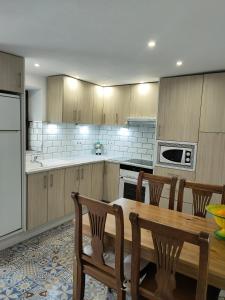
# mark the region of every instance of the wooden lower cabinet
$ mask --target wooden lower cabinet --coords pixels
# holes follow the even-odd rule
[[[103,194],[104,176],[104,162],[100,162],[102,163],[96,163],[92,165],[92,177],[91,194],[92,199],[101,200],[103,199]]]
[[[48,218],[47,214],[48,210],[48,176],[48,172],[42,172],[44,173],[40,173],[28,175],[27,182],[28,189],[27,194],[28,199],[27,204],[27,227],[29,230],[44,224],[47,222]]]
[[[48,175],[48,221],[51,221],[59,218],[64,216],[64,174],[65,170],[63,169],[57,169],[59,170],[50,171]]]
[[[108,201],[106,202],[111,202],[119,198],[119,175],[120,165],[116,163],[107,162],[105,163],[104,178],[104,185],[103,200]]]
[[[179,180],[184,178],[185,179],[189,181],[195,181],[195,172],[191,171],[181,170],[177,169],[167,168],[156,166],[154,169],[154,175],[156,175],[170,177],[174,176],[178,177],[178,178],[175,195],[175,205],[174,207],[176,211],[177,205],[177,201],[179,185]],[[184,200],[183,211],[186,213],[192,213],[192,194],[191,190],[187,189],[189,190],[185,190],[184,195]],[[164,207],[168,207],[169,195],[169,186],[165,185],[163,189],[161,201],[160,200],[161,204],[160,206]]]
[[[65,197],[64,195],[65,203],[65,214],[72,214],[74,211],[74,205],[73,201],[71,197],[71,192],[79,192],[79,165],[78,167],[74,167],[66,168],[65,173]]]
[[[92,179],[92,164],[90,164],[86,165],[80,166],[80,175],[79,192],[80,194],[87,197],[91,197],[91,191],[92,183],[91,185]]]

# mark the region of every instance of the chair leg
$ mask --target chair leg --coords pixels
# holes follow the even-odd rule
[[[77,265],[76,283],[76,286],[74,290],[73,296],[73,300],[82,300],[84,299],[85,283],[85,275],[82,271],[82,270],[81,266]]]
[[[117,292],[117,300],[125,300],[126,298],[126,292],[121,289],[120,288]]]

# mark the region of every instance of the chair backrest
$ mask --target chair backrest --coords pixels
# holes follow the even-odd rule
[[[177,177],[167,177],[154,175],[146,173],[145,174],[142,170],[139,174],[136,192],[136,201],[141,201],[142,197],[141,198],[143,180],[148,181],[149,185],[149,204],[157,206],[159,206],[160,199],[162,194],[163,188],[165,184],[170,186],[169,201],[169,206],[168,204],[169,209],[174,209],[175,193],[176,185],[177,181]]]
[[[130,219],[132,227],[132,254],[131,289],[137,292],[138,291],[139,275],[140,256],[141,240],[141,228],[151,231],[154,247],[154,251],[157,269],[155,278],[157,285],[155,292],[153,292],[153,296],[160,300],[168,299],[173,300],[173,291],[176,287],[176,281],[175,277],[176,267],[184,242],[190,243],[200,247],[198,280],[196,294],[196,300],[206,300],[207,286],[208,268],[209,246],[209,234],[204,232],[197,234],[174,228],[148,220],[140,218],[136,213],[130,213]]]
[[[124,249],[124,226],[123,213],[122,208],[118,205],[114,204],[112,206],[102,202],[84,197],[79,195],[79,193],[72,193],[71,196],[74,202],[75,206],[75,252],[77,261],[81,264],[87,264],[97,268],[111,275],[115,275],[122,283],[124,279],[123,263]],[[108,214],[115,216],[115,226],[116,230],[115,243],[115,268],[110,267],[105,264],[104,255],[104,237],[106,220]],[[82,220],[83,216],[82,211],[82,206],[86,207],[88,212],[90,224],[91,242],[92,252],[90,256],[85,254],[83,251],[83,239]]]
[[[210,202],[212,198],[213,194],[220,194],[221,196],[221,204],[225,204],[225,186],[213,185],[198,183],[193,182],[189,182],[184,179],[181,179],[179,185],[178,199],[177,210],[178,211],[182,212],[183,206],[184,190],[185,188],[190,189],[192,190],[193,202],[193,214],[196,216],[205,217],[207,212],[206,211],[206,207]]]

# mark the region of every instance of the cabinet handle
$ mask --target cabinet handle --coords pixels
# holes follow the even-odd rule
[[[43,182],[44,189],[48,188],[47,187],[47,176],[45,174]]]
[[[53,174],[51,174],[50,177],[50,187],[53,187]]]
[[[118,124],[118,113],[116,113],[116,124]]]
[[[84,169],[82,167],[81,179],[84,179]]]
[[[105,120],[106,118],[105,113],[103,113],[103,124],[105,124]]]
[[[80,169],[78,169],[77,172],[77,182],[80,178]]]
[[[19,87],[21,90],[22,86],[22,73],[20,71],[19,76]]]
[[[158,137],[160,137],[160,131],[161,127],[162,126],[158,125]]]
[[[81,119],[81,110],[79,110],[78,120],[80,123]]]
[[[77,119],[77,110],[73,110],[73,119],[75,123]]]

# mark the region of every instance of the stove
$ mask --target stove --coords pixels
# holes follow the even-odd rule
[[[133,165],[138,165],[146,167],[153,167],[153,162],[148,160],[138,159],[130,159],[124,162],[127,163],[131,163]]]

